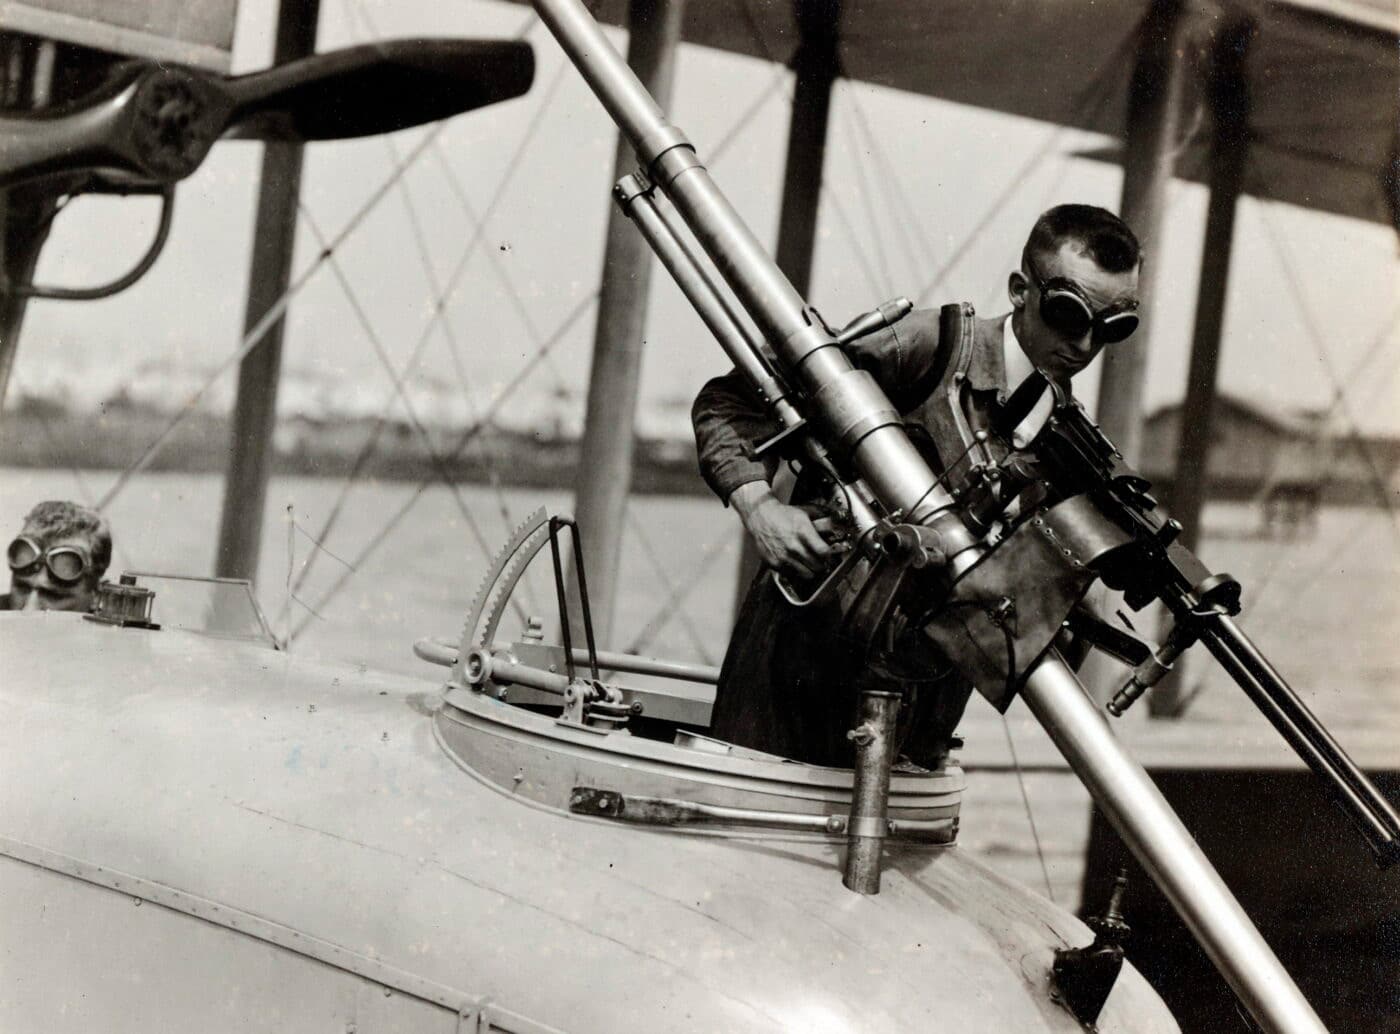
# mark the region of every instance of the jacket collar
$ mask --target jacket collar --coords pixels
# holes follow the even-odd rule
[[[1003,324],[1009,313],[990,318],[977,318],[974,331],[974,345],[967,372],[968,385],[974,390],[1002,392],[1007,389],[1003,349]]]

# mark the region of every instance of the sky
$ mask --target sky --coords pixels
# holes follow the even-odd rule
[[[536,82],[527,97],[453,119],[431,139],[422,128],[360,141],[317,144],[308,149],[296,272],[315,262],[323,238],[349,234],[292,300],[284,362],[289,370],[352,382],[365,397],[398,408],[386,365],[401,369],[427,334],[417,374],[426,383],[460,385],[476,412],[492,405],[549,336],[567,326],[552,352],[497,409],[505,423],[532,423],[561,404],[576,421],[584,398],[615,143],[613,126],[538,23],[526,34],[536,49]],[[1052,203],[1078,201],[1118,207],[1120,169],[1074,156],[1105,142],[1094,135],[844,80],[835,92],[811,300],[834,325],[901,293],[916,298],[950,257],[959,256],[930,301],[970,300],[984,314],[1006,311],[1005,283],[1032,220]],[[1326,409],[1339,382],[1348,390],[1338,425],[1354,420],[1368,432],[1400,434],[1400,265],[1392,229],[1245,198],[1239,208],[1220,377],[1221,389],[1271,405]],[[172,239],[151,274],[125,294],[97,303],[35,302],[30,309],[15,375],[18,390],[63,389],[79,404],[90,404],[157,363],[213,371],[237,350],[241,335],[260,147],[243,141],[218,144],[204,166],[179,188]],[[763,62],[685,45],[680,54],[671,119],[695,141],[700,157],[762,241],[775,239],[790,88],[788,72]],[[1205,217],[1205,189],[1173,182],[1161,245],[1147,388],[1149,411],[1183,395]],[[664,273],[657,271],[647,323],[641,422],[682,434],[689,398],[728,363]],[[420,35],[511,37],[532,21],[527,8],[482,0],[323,0],[319,49],[379,38]],[[61,216],[40,263],[39,280],[70,285],[101,281],[121,272],[140,254],[156,221],[154,201],[83,198]],[[261,69],[270,59],[273,2],[242,0],[235,43],[234,70]],[[400,181],[382,191],[402,156],[416,155]],[[210,395],[227,400],[235,375],[228,370]],[[1087,374],[1075,388],[1092,405],[1096,374]],[[444,320],[434,324],[435,299],[449,283]]]

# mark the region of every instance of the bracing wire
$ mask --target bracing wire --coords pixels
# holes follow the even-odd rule
[[[1040,145],[1015,172],[984,214],[964,236],[962,242],[946,260],[915,298],[915,305],[922,305],[966,256],[987,227],[1015,194],[1025,179],[1059,143],[1070,127],[1062,122],[1046,133]],[[1120,42],[1101,67],[1098,73],[1071,102],[1070,110],[1083,110],[1092,118],[1097,117],[1112,96],[1108,86],[1139,34],[1136,25]]]
[[[1016,775],[1019,789],[1046,889],[1047,896],[1052,903],[1056,900],[1042,843],[1038,831],[1025,782],[1023,769],[1018,756],[1010,726],[1005,714],[1001,714],[1000,718]]]
[[[704,580],[718,558],[729,552],[731,546],[742,540],[742,535],[720,536],[705,545],[696,569],[689,579],[673,589],[672,593],[661,605],[651,619],[629,644],[625,652],[637,654],[648,648],[657,636],[669,623],[674,613],[682,608],[688,598]],[[707,651],[702,647],[701,656],[709,663]]]
[[[440,144],[433,149],[450,188],[463,210],[471,221],[483,225],[486,220],[476,217],[456,170],[448,159],[445,151]],[[561,61],[549,87],[536,105],[536,116],[507,168],[513,168],[523,150],[523,145],[531,139],[558,88],[570,66],[568,61]],[[505,287],[523,324],[533,332],[532,336],[537,343],[540,337],[528,310],[513,283],[505,273],[496,253],[487,251],[491,267]],[[358,21],[371,38],[377,41],[383,38],[362,0],[345,0],[345,7],[352,23]],[[544,363],[558,385],[567,385],[566,379],[550,357]],[[524,36],[538,20],[538,15],[533,10],[517,32],[517,38]],[[354,15],[358,10],[359,18]]]
[[[787,69],[779,64],[770,80],[738,118],[726,133],[707,151],[707,158],[712,163],[717,162],[773,95],[779,91],[789,74]]]
[[[468,270],[470,261],[484,237],[487,222],[495,211],[507,188],[515,180],[508,174],[502,177],[474,232],[441,291],[437,293],[431,319],[422,332],[404,369],[405,375],[416,366],[439,320],[445,319],[447,304],[456,294]],[[387,421],[387,412],[393,396],[385,400],[384,411],[377,419],[369,437],[358,455],[347,480],[319,531],[318,538],[324,542],[336,524],[342,512],[350,490],[374,451]],[[540,104],[527,126],[507,167],[513,168],[538,130],[551,97],[563,81],[566,68],[562,65],[545,91]],[[304,571],[297,582],[298,588],[304,582],[306,575]],[[454,365],[461,366],[454,352]]]
[[[462,347],[450,314],[445,311],[438,325],[456,376],[458,384],[468,408],[468,419],[472,424],[480,421],[480,412],[473,395],[462,357]],[[429,289],[436,298],[442,294],[442,285],[433,267],[421,215],[405,180],[401,192],[410,229]],[[510,505],[503,490],[495,458],[491,450],[477,450],[485,463],[489,485],[493,493],[499,513],[506,527],[514,526],[516,522]],[[471,225],[484,227],[484,221],[477,216],[463,194],[459,194],[464,213]],[[533,587],[528,569],[521,583],[527,609],[532,609]],[[443,148],[434,148],[436,157],[450,170]],[[392,153],[395,149],[392,140],[385,140]],[[455,172],[448,177],[456,181]]]
[[[285,649],[290,643],[291,634],[290,621],[290,610],[293,601],[308,612],[315,613],[298,595],[298,587],[292,582],[294,569],[299,574],[305,571],[317,554],[324,553],[348,569],[352,569],[350,563],[329,549],[296,521],[293,504],[288,503],[285,512],[289,523],[288,536],[288,566],[284,600],[276,620],[276,624],[283,624],[285,629],[280,645]],[[295,534],[305,537],[312,548],[299,568],[294,568],[293,559]]]
[[[194,412],[202,399],[224,373],[240,362],[259,346],[268,330],[282,317],[291,301],[306,285],[321,267],[364,221],[393,186],[421,156],[445,125],[439,122],[428,130],[409,154],[376,189],[325,247],[243,336],[238,347],[226,357],[184,403],[137,459],[123,471],[97,504],[97,511],[105,510],[138,473],[145,469],[164,446],[175,429]]]
[[[482,421],[464,430],[447,454],[448,462],[454,461],[488,424],[498,411],[524,382],[532,371],[541,364],[547,351],[551,350],[567,333],[584,313],[596,302],[598,295],[597,291],[579,300],[540,350],[523,365],[512,380],[502,387],[483,413]],[[328,602],[341,591],[353,571],[357,570],[409,513],[436,478],[428,478],[420,483],[411,495],[366,544],[352,561],[350,570],[342,573],[319,599],[316,610],[323,610]],[[293,640],[305,628],[307,622],[303,621],[292,633]]]
[[[666,570],[659,553],[646,533],[644,526],[630,505],[625,508],[625,518],[645,556],[666,593],[666,601],[657,613],[659,616],[671,601],[684,599],[683,589],[677,586]],[[712,663],[712,657],[690,614],[682,607],[677,606],[670,613],[677,619],[696,650],[699,657],[706,664]],[[699,580],[700,572],[693,572],[685,584],[692,585]]]
[[[857,152],[853,162],[859,194],[874,244],[875,260],[878,264],[881,281],[879,292],[886,295],[893,291],[896,282],[891,269],[888,252],[885,246],[881,222],[874,198],[874,190],[866,164],[859,155],[859,142],[854,148]]]
[[[1305,336],[1316,355],[1334,393],[1333,408],[1341,414],[1347,425],[1347,437],[1367,468],[1368,478],[1382,507],[1388,515],[1392,533],[1400,542],[1400,517],[1387,484],[1385,475],[1362,433],[1359,422],[1348,401],[1346,385],[1342,381],[1326,348],[1323,335],[1305,299],[1304,287],[1283,239],[1273,221],[1271,205],[1266,201],[1261,207],[1263,214],[1262,221],[1290,289],[1290,294],[1301,317],[1306,331]]]
[[[899,174],[873,130],[854,84],[848,84],[841,94],[850,102],[847,106],[848,120],[856,127],[856,135],[863,140],[865,152],[876,163],[875,181],[885,194],[885,204],[890,211],[904,211],[906,218],[895,218],[891,222],[912,276],[919,275],[922,269],[935,265],[935,258],[927,235],[914,232],[917,221],[916,209],[905,192]]]
[[[403,382],[394,368],[392,361],[338,260],[331,257],[330,266],[357,321],[384,369],[393,382],[396,394],[403,407],[411,428],[420,440],[422,447],[437,475],[456,503],[466,525],[485,556],[490,556],[492,549],[454,479],[447,461],[438,451],[430,433],[419,417]],[[314,219],[304,207],[298,206],[306,224],[318,241],[323,241],[323,236]],[[524,620],[525,614],[518,601],[511,601]]]
[[[295,537],[294,533],[295,521],[293,504],[289,503],[284,510],[288,525],[287,536],[287,561],[284,588],[285,595],[281,613],[277,619],[284,627],[282,646],[285,650],[290,644],[290,617],[293,594],[292,587],[292,580],[295,563]]]
[[[393,386],[395,396],[403,407],[411,428],[418,437],[431,463],[437,470],[440,477],[454,495],[465,518],[476,534],[480,535],[473,518],[429,432],[419,416],[408,392],[405,380],[395,368],[381,337],[374,326],[338,260],[332,258],[329,264],[357,322]],[[303,207],[299,209],[311,233],[319,242],[325,238],[308,210]]]
[[[832,190],[824,180],[819,194],[822,199],[830,202],[832,211],[840,224],[851,246],[850,254],[855,258],[870,291],[877,296],[883,294],[887,289],[888,280],[883,282],[870,257],[852,219],[837,195]]]

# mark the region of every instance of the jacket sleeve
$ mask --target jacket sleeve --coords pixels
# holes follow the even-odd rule
[[[760,480],[770,483],[776,470],[776,458],[754,459],[748,455],[748,447],[775,434],[779,427],[736,369],[727,374],[711,379],[700,390],[692,407],[692,420],[701,475],[712,490],[727,505],[731,493],[742,484]]]
[[[776,459],[754,460],[747,455],[747,445],[764,440],[779,431],[778,425],[737,370],[708,381],[697,396],[691,411],[701,475],[726,505],[731,493],[742,484],[758,480],[770,481],[776,470]],[[923,401],[916,396],[920,371],[929,366],[938,344],[938,313],[933,310],[919,310],[895,324],[846,346],[847,354],[855,365],[870,372],[901,413],[907,413]]]

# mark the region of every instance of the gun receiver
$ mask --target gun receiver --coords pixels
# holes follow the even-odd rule
[[[1240,584],[1228,574],[1214,574],[1177,539],[1182,526],[1166,515],[1147,491],[1149,483],[1125,464],[1123,458],[1073,399],[1060,403],[1033,448],[1047,469],[1045,481],[1063,495],[1087,495],[1107,518],[1131,535],[1130,544],[1112,555],[1099,572],[1107,585],[1124,592],[1129,607],[1140,609],[1153,599],[1162,601],[1175,621],[1164,650],[1175,655],[1199,640],[1305,762],[1323,781],[1324,787],[1357,826],[1383,869],[1400,859],[1400,816],[1365,774],[1361,772],[1284,679],[1232,619],[1240,612]],[[1141,677],[1137,672],[1124,691],[1129,694]]]

